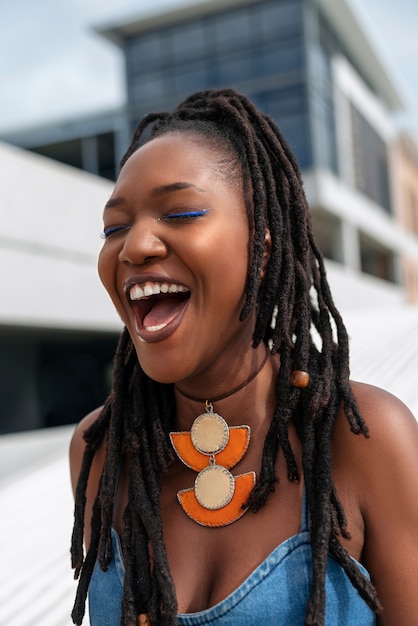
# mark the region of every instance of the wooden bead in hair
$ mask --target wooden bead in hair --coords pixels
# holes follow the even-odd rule
[[[300,370],[295,370],[291,373],[290,380],[290,384],[294,387],[303,389],[307,387],[309,383],[310,377],[308,372]]]

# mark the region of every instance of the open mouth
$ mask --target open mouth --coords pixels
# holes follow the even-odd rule
[[[180,322],[182,315],[187,307],[190,296],[190,290],[183,285],[175,283],[167,283],[147,282],[141,285],[135,284],[128,289],[129,299],[134,312],[136,325],[138,334],[158,333],[176,321]]]

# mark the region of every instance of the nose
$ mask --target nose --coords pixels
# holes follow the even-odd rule
[[[158,226],[156,222],[152,217],[139,220],[128,229],[123,239],[123,244],[119,254],[119,262],[132,265],[143,265],[155,259],[159,259],[163,258],[169,253],[166,244],[157,232]]]

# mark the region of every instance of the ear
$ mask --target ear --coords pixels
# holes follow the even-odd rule
[[[265,240],[264,251],[262,261],[260,268],[260,275],[261,281],[264,280],[266,268],[271,254],[271,237],[270,230],[266,227],[265,234]]]

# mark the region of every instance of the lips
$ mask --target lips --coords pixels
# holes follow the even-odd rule
[[[190,290],[183,284],[165,281],[148,281],[127,285],[126,292],[134,314],[136,330],[140,339],[147,342],[160,341],[174,332],[179,325],[189,304]]]

